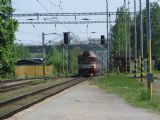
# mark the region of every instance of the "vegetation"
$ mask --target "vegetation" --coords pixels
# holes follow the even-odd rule
[[[104,77],[99,79],[95,81],[94,80],[94,85],[95,84],[104,89],[109,93],[121,95],[120,96],[123,98],[129,103],[134,106],[137,107],[148,108],[153,110],[158,111],[160,112],[160,97],[155,95],[151,101],[148,95],[147,89],[141,84],[136,80],[133,78],[129,78],[121,74],[120,76],[113,76],[113,75],[108,77]]]
[[[78,47],[74,48],[73,49],[71,52],[71,73],[78,73],[77,69],[78,67],[78,57],[77,57],[80,51],[80,48]]]
[[[18,25],[17,21],[13,19],[9,16],[5,16],[2,14],[8,14],[13,12],[14,11],[9,5],[10,0],[0,0],[0,14],[1,12],[0,21],[0,74],[1,78],[3,74],[3,76],[13,75],[13,74],[15,70],[15,65],[16,59],[15,52],[15,48],[14,44],[15,36],[14,34],[17,29]]]
[[[16,53],[15,53],[17,57],[17,59],[29,59],[30,58],[30,54],[28,49],[26,48],[28,47],[24,47],[26,46],[16,44],[15,47],[15,49]]]
[[[128,15],[122,14],[121,13],[125,11],[124,6],[117,10],[117,13],[119,13],[117,16],[117,20],[115,25],[112,27],[111,31],[111,37],[113,40],[113,53],[116,54],[118,50],[119,46],[118,45],[120,39],[120,52],[124,54],[125,49],[124,44],[125,46],[124,31],[125,22],[125,17],[127,17],[127,22],[128,24],[128,19],[130,19],[130,33],[131,45],[132,53],[134,53],[134,18]],[[159,49],[160,43],[160,17],[157,13],[159,10],[160,12],[160,7],[158,3],[157,2],[153,2],[152,4],[151,2],[151,20],[152,38],[152,45],[153,57],[158,58],[156,59],[160,58],[160,52],[156,52],[156,51],[160,51],[160,47]],[[144,46],[144,56],[147,57],[147,46],[146,29],[146,9],[143,9],[143,24]],[[140,23],[139,25],[140,17],[140,13],[136,15],[137,21],[137,40],[138,40],[137,45],[138,47],[137,46],[138,55],[140,55]],[[128,26],[127,24],[127,31],[129,31]],[[129,38],[128,34],[127,33],[127,38]]]
[[[65,71],[66,69],[66,52],[68,51],[64,50],[64,54],[63,51],[58,49],[59,48],[52,47],[49,51],[48,55],[47,56],[47,63],[48,65],[52,65],[54,69],[55,72],[56,70],[56,73],[62,73],[63,71],[63,66]],[[69,58],[68,58],[70,62],[69,65],[69,72],[72,73],[77,73],[77,69],[78,63],[77,57],[80,50],[80,49],[78,46],[77,48],[73,48],[70,52],[69,50]]]
[[[56,71],[58,73],[62,73],[63,65],[64,55],[63,57],[62,52],[60,52],[57,48],[53,47],[50,48],[52,49],[50,49],[48,54],[47,57],[47,63],[48,65],[52,65],[54,69],[53,71]]]

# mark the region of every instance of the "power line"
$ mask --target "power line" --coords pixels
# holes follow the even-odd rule
[[[13,17],[30,17],[33,16],[31,17],[37,16],[35,17],[40,16],[75,16],[73,17],[78,16],[102,16],[106,15],[106,12],[84,12],[82,13],[28,13],[16,14],[12,14]],[[115,12],[109,12],[110,15],[125,14],[129,12],[117,12],[119,13]],[[133,14],[131,11],[130,14]]]
[[[80,28],[76,25],[77,30],[80,32],[81,32]],[[65,16],[64,16],[67,21],[68,22],[69,22],[68,18]],[[62,10],[63,12],[63,9]],[[75,27],[75,26],[74,25],[74,27]]]
[[[19,24],[91,24],[102,23],[106,23],[106,21],[54,21],[52,22],[19,22]],[[111,23],[115,23],[117,21],[111,21]]]
[[[43,4],[38,0],[37,1],[40,5],[45,11],[49,12]]]

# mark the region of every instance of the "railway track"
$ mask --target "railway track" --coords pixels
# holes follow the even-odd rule
[[[0,81],[0,93],[9,92],[7,91],[15,90],[20,88],[25,87],[29,85],[33,85],[38,84],[38,83],[34,83],[35,81],[40,81],[39,83],[41,82],[44,81],[42,79],[43,78],[33,78],[29,79],[24,79],[14,80]],[[49,79],[54,79],[54,80],[59,79],[61,79],[57,77],[53,77]],[[48,79],[50,78],[46,78]],[[42,80],[42,81],[41,81],[39,80]]]
[[[0,84],[5,83],[9,83],[21,81],[35,80],[42,80],[44,78],[42,77],[38,77],[36,78],[29,78],[21,79],[17,79],[13,80],[13,79],[4,80],[0,80]],[[61,77],[59,77],[47,77],[44,79],[57,79]]]
[[[33,82],[31,81],[27,81],[29,82],[20,83],[9,85],[1,85],[0,88],[0,93],[8,92],[9,91],[21,88],[26,86],[29,85],[33,84]]]
[[[79,83],[86,80],[88,78],[73,78],[75,79],[68,80],[64,82],[59,83],[54,85],[48,86],[49,87],[38,89],[40,90],[33,91],[29,93],[17,96],[13,98],[8,99],[0,102],[0,120],[2,120],[6,118],[10,117],[18,112],[23,110],[37,103],[42,101],[47,98],[52,96],[62,91]]]

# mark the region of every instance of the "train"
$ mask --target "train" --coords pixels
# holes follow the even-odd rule
[[[79,76],[86,76],[97,75],[102,74],[102,62],[99,58],[99,57],[94,54],[93,52],[88,50],[89,51],[82,51],[78,56],[78,72]]]

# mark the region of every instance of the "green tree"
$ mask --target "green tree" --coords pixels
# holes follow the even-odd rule
[[[62,52],[60,52],[57,48],[53,47],[51,47],[47,56],[47,63],[48,65],[52,65],[55,73],[60,73],[62,69],[63,65],[62,67],[63,63],[62,65],[63,60],[62,62],[63,58],[62,57]]]
[[[77,73],[78,63],[78,55],[80,51],[80,48],[78,47],[76,47],[72,49],[71,54],[71,73]]]
[[[157,2],[153,2],[152,4],[151,2],[151,22],[152,40],[152,52],[154,57],[156,58],[160,58],[160,39],[160,17],[157,13],[160,11],[160,7],[158,3]],[[124,53],[124,42],[125,44],[124,37],[124,19],[125,15],[122,13],[123,14],[118,14],[116,23],[112,28],[111,30],[112,32],[111,36],[113,40],[113,48],[114,54],[116,50],[117,52],[118,46],[118,38],[120,38],[120,47],[121,53]],[[147,57],[147,48],[146,27],[146,9],[143,9],[143,27],[144,45],[144,57]],[[140,13],[138,13],[136,17],[137,21],[137,47],[138,55],[140,55]],[[132,17],[132,20],[129,16],[129,18],[131,21],[130,33],[131,37],[130,36],[131,44],[131,49],[133,54],[134,52],[134,22]],[[122,7],[116,11],[118,13],[124,12],[124,8]]]
[[[125,51],[125,32],[124,34],[125,28],[125,24],[124,20],[125,22],[125,17],[130,19],[129,16],[124,14],[125,10],[124,7],[121,7],[117,9],[117,16],[115,25],[111,28],[111,38],[113,41],[113,51],[111,51],[115,54],[117,53],[119,46],[120,43],[120,51],[121,55],[124,55]],[[128,35],[128,30],[127,33]]]
[[[16,51],[15,55],[16,53],[17,59],[29,59],[30,58],[30,54],[28,49],[26,48],[28,47],[24,47],[26,46],[16,44],[15,47]]]
[[[4,14],[8,14],[13,13],[14,10],[9,6],[10,0],[0,0],[0,14],[1,12],[0,21],[0,74],[3,75],[13,75],[13,74],[15,70],[15,61],[16,63],[15,49],[14,42],[15,38],[15,34],[14,34],[18,27],[18,22],[10,17],[9,15],[7,16],[2,15]]]

